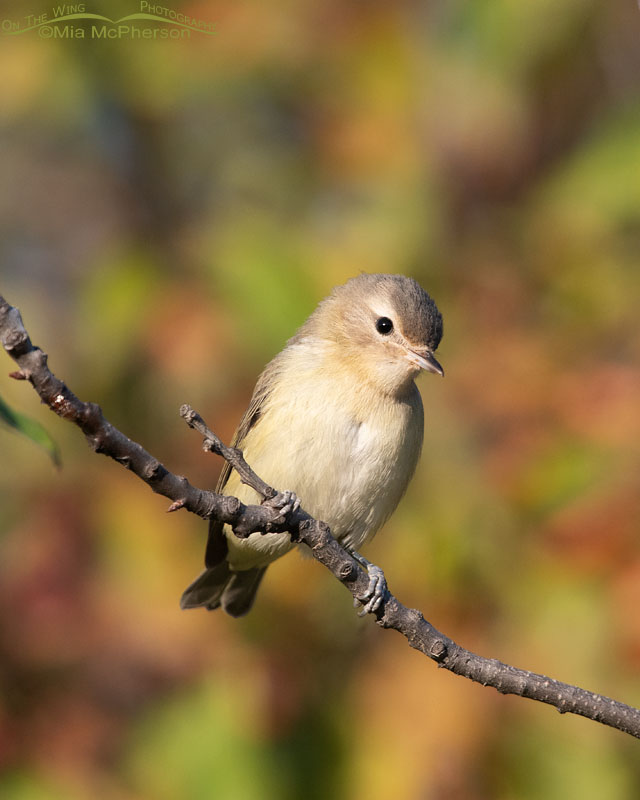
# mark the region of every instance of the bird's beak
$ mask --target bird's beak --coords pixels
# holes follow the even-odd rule
[[[444,378],[444,370],[431,351],[426,348],[421,354],[413,350],[407,350],[407,359],[412,365],[429,372],[438,374]]]

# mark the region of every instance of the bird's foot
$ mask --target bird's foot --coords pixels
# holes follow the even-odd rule
[[[374,613],[378,610],[388,594],[388,589],[386,579],[383,570],[379,567],[373,564],[354,550],[351,554],[355,560],[363,566],[367,571],[369,578],[369,583],[365,595],[354,600],[354,608],[363,607],[357,616],[362,617],[370,613]]]
[[[262,504],[280,512],[277,518],[273,520],[270,524],[280,524],[285,522],[288,514],[297,511],[300,506],[300,500],[294,492],[286,490],[277,493],[274,497],[264,500]]]

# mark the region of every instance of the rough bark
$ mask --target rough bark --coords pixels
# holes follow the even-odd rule
[[[267,535],[272,532],[288,531],[293,539],[307,544],[315,557],[358,599],[365,597],[369,581],[367,574],[353,557],[332,537],[329,527],[299,508],[284,514],[269,505],[245,505],[237,499],[194,487],[185,477],[175,475],[137,443],[131,440],[107,421],[98,405],[82,401],[49,370],[46,354],[32,344],[18,310],[10,305],[0,296],[0,341],[19,368],[11,377],[29,381],[45,404],[59,416],[79,426],[94,451],[108,456],[127,468],[149,485],[153,491],[171,500],[170,512],[183,508],[204,518],[215,518],[231,525],[236,535],[243,537],[257,531]],[[551,705],[562,713],[574,713],[640,738],[640,710],[604,696],[481,656],[468,651],[440,632],[425,619],[420,611],[408,608],[389,592],[374,616],[381,627],[394,629],[403,635],[411,646],[450,671],[506,694],[514,694]],[[186,405],[179,410],[185,421],[204,436],[204,448],[220,455],[236,469],[244,482],[251,486],[265,499],[272,499],[279,493],[259,478],[245,461],[240,451],[224,445],[193,409]]]

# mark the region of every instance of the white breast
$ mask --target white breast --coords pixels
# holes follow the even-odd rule
[[[315,375],[304,381],[298,372],[295,385],[280,385],[265,407],[263,416],[247,436],[243,446],[246,459],[263,479],[280,490],[288,489],[297,493],[303,508],[315,517],[328,523],[335,537],[355,550],[373,536],[396,507],[414,471],[421,447],[423,423],[422,406],[417,387],[404,402],[385,397],[371,403],[365,387],[340,393],[332,376]],[[289,535],[262,536],[256,533],[243,542],[229,538],[231,565],[246,567],[267,563],[290,549]],[[255,493],[240,484],[233,473],[225,490],[246,502],[257,502]]]

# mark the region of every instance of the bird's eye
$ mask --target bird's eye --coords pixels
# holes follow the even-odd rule
[[[376,328],[379,333],[385,335],[389,334],[393,329],[393,324],[392,320],[387,317],[380,317],[376,322]]]

